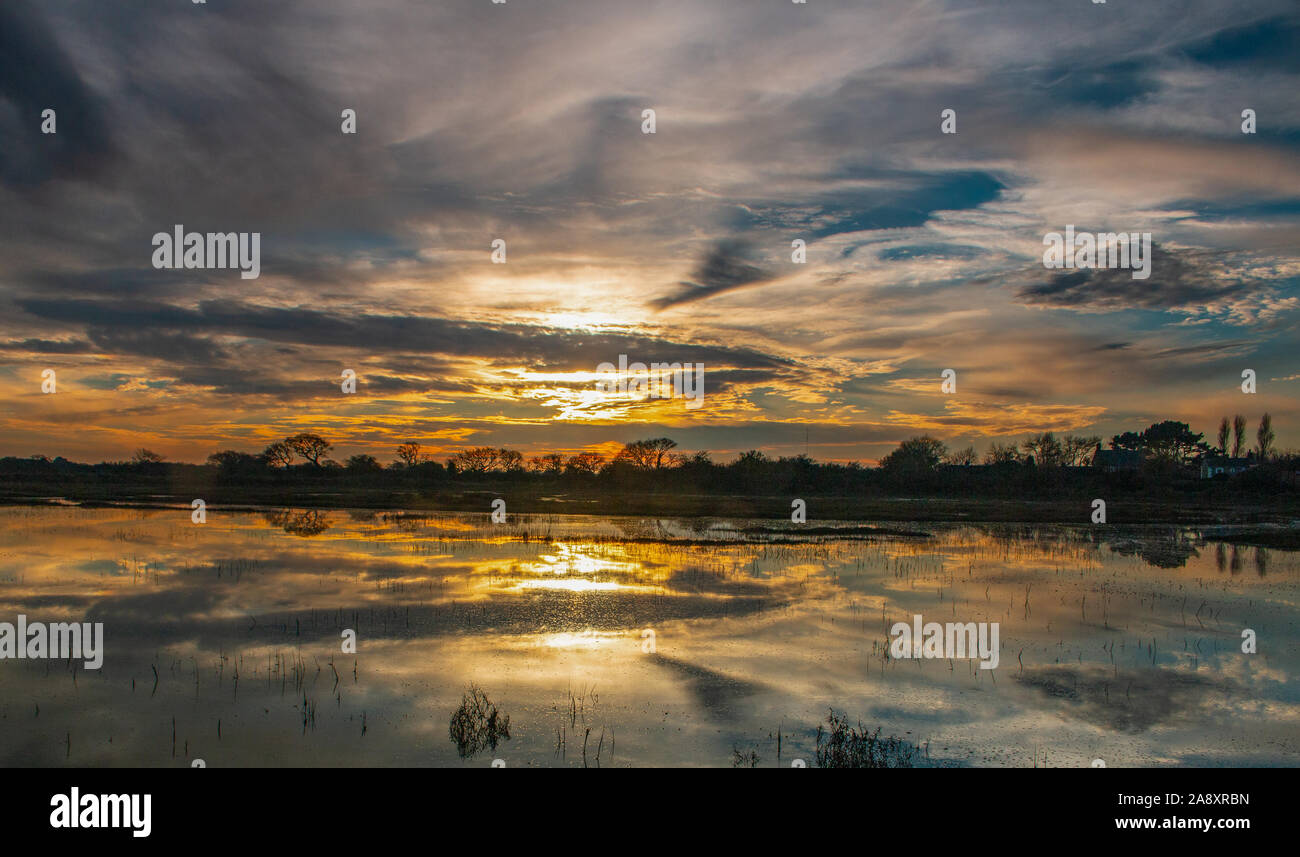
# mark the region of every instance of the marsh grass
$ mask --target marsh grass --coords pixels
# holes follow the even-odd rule
[[[816,766],[822,768],[915,768],[919,751],[915,746],[897,737],[880,738],[880,726],[873,732],[869,731],[859,722],[856,728],[850,726],[847,718],[838,716],[831,709],[825,725],[818,724],[816,735]]]
[[[456,744],[458,753],[463,758],[468,758],[484,749],[496,749],[498,741],[510,739],[509,727],[510,717],[500,713],[496,705],[491,702],[484,691],[472,683],[468,692],[463,695],[462,703],[452,715],[449,727],[450,738]]]

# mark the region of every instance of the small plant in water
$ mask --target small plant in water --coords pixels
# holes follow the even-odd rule
[[[831,710],[825,726],[818,724],[816,736],[816,766],[822,768],[914,768],[918,749],[902,739],[892,736],[883,740],[879,737],[880,727],[871,733],[859,722],[856,729],[849,725],[847,718],[838,716]]]
[[[733,745],[733,757],[732,768],[757,768],[760,759],[755,748],[747,751],[743,752]]]
[[[464,759],[486,748],[495,750],[499,741],[510,739],[509,729],[510,719],[508,715],[502,715],[483,690],[471,684],[468,692],[463,695],[461,706],[452,715],[449,728],[450,739],[456,744],[459,755]]]

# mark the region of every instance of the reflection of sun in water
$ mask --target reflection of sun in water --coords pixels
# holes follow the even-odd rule
[[[606,641],[620,638],[622,635],[598,633],[594,631],[569,632],[546,635],[540,639],[540,645],[553,648],[594,648]]]
[[[639,563],[607,559],[593,554],[594,545],[566,544],[558,544],[556,553],[542,556],[539,561],[524,565],[525,570],[539,574],[593,576],[602,572],[628,574],[635,573],[640,567]]]
[[[610,591],[622,588],[620,584],[613,582],[601,582],[578,579],[561,579],[557,580],[529,580],[520,582],[519,588],[528,589],[562,590],[575,592],[598,591]]]
[[[579,593],[624,590],[638,588],[633,584],[608,579],[616,576],[621,579],[634,579],[636,574],[642,570],[641,564],[633,561],[610,559],[597,554],[602,548],[592,544],[562,544],[554,545],[554,552],[543,555],[533,562],[523,563],[516,567],[525,577],[516,584],[517,589],[538,589]]]

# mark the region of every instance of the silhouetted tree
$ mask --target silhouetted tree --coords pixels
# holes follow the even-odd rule
[[[991,465],[1006,465],[1018,463],[1021,458],[1020,451],[1017,443],[1003,444],[994,440],[985,456],[985,463]]]
[[[381,472],[382,466],[374,456],[366,454],[358,454],[350,457],[346,464],[346,469],[351,472],[360,474]]]
[[[1203,434],[1192,432],[1188,424],[1172,420],[1167,420],[1152,425],[1140,433],[1128,432],[1112,437],[1111,448],[1142,451],[1143,455],[1158,462],[1178,464],[1185,463],[1195,455],[1208,451],[1208,445],[1202,442]]]
[[[1151,425],[1141,435],[1141,446],[1149,456],[1157,460],[1179,464],[1185,463],[1195,455],[1209,448],[1202,442],[1203,434],[1194,433],[1186,423],[1169,420]]]
[[[978,455],[973,445],[964,449],[953,452],[948,455],[945,461],[946,464],[961,466],[968,466],[976,464],[978,460]]]
[[[1064,463],[1070,466],[1085,466],[1091,463],[1092,457],[1100,442],[1100,438],[1096,436],[1082,436],[1066,435],[1062,439]]]
[[[1132,431],[1127,431],[1119,435],[1113,436],[1110,441],[1111,449],[1137,451],[1142,448],[1142,439],[1140,434]]]
[[[1051,431],[1042,434],[1032,435],[1023,443],[1026,454],[1032,457],[1036,465],[1042,467],[1059,467],[1065,463],[1065,452],[1061,443]]]
[[[332,449],[332,445],[317,434],[310,433],[302,433],[286,438],[284,442],[293,452],[302,457],[317,467],[323,466],[319,459]]]
[[[552,453],[541,456],[537,456],[530,459],[530,469],[535,473],[542,475],[553,476],[561,474],[564,470],[565,462],[563,455],[556,453]]]
[[[269,467],[277,467],[286,468],[292,464],[294,456],[294,450],[284,441],[276,441],[266,447],[262,454]]]
[[[407,467],[414,467],[420,460],[420,444],[415,442],[407,442],[398,446],[396,452],[398,459],[404,463]]]
[[[449,461],[449,467],[454,467],[455,472],[472,475],[481,475],[496,470],[498,457],[497,448],[487,447],[476,447],[457,452]]]
[[[898,448],[884,457],[880,462],[880,466],[888,472],[897,474],[935,471],[943,460],[947,453],[946,445],[936,438],[925,435],[912,438],[901,442]]]
[[[517,451],[505,448],[477,447],[456,453],[448,463],[454,464],[458,472],[474,475],[481,475],[489,473],[508,473],[522,470],[522,454]]]
[[[223,450],[209,456],[206,463],[217,468],[223,477],[252,474],[265,467],[265,459],[260,456],[233,450]]]
[[[604,456],[598,453],[590,452],[582,452],[569,457],[565,466],[566,472],[579,474],[594,475],[600,472],[606,462]]]
[[[1226,455],[1228,450],[1228,445],[1231,429],[1228,417],[1223,417],[1219,426],[1217,439],[1218,443],[1218,448],[1221,453]]]
[[[1232,457],[1239,457],[1245,442],[1247,423],[1246,418],[1242,415],[1238,414],[1233,417],[1233,438]]]
[[[1256,449],[1261,462],[1267,460],[1271,453],[1275,438],[1271,423],[1271,415],[1266,412],[1262,417],[1257,430],[1257,444]]]
[[[651,469],[658,470],[663,468],[668,453],[677,446],[676,442],[668,438],[655,438],[646,440],[639,440],[625,445],[615,458],[615,463],[625,463],[630,464],[640,469]]]
[[[523,470],[523,457],[521,453],[515,450],[504,448],[497,449],[498,456],[499,468],[502,472],[509,473]]]

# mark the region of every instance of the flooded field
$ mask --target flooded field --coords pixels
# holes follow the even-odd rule
[[[103,623],[103,667],[88,670],[79,659],[0,659],[0,764],[10,766],[426,766],[768,766],[815,765],[817,728],[831,712],[903,740],[921,766],[1195,766],[1300,764],[1300,553],[1215,540],[1187,529],[989,525],[865,526],[732,520],[662,520],[514,515],[502,526],[481,515],[303,511],[208,512],[206,524],[191,524],[190,510],[0,508],[0,621]],[[893,659],[889,629],[918,615],[926,622],[999,623],[997,668],[981,670],[978,659]],[[1242,653],[1245,629],[1255,632],[1257,652]]]

